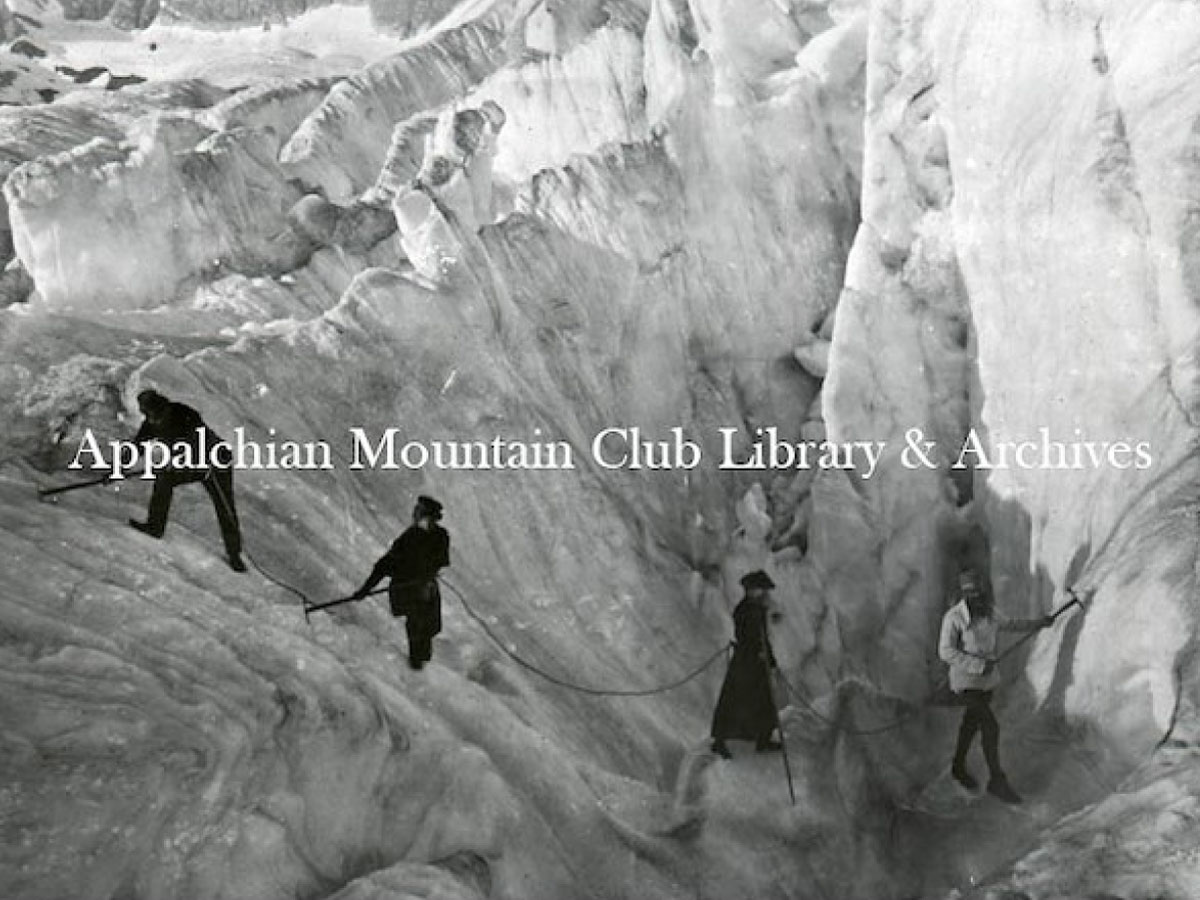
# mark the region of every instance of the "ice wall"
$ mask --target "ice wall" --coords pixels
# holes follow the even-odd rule
[[[838,45],[844,68],[777,71],[735,109],[716,104],[710,61],[662,36],[647,40],[637,7],[611,3],[606,14],[553,20],[554,53],[544,58],[547,33],[488,20],[449,29],[329,90],[314,82],[252,89],[195,114],[159,118],[142,141],[116,140],[33,161],[9,181],[21,258],[30,261],[39,301],[3,320],[4,528],[3,622],[22,638],[4,650],[6,745],[18,765],[5,805],[16,811],[3,880],[23,896],[55,898],[89,884],[97,896],[747,896],[807,883],[878,898],[888,880],[879,836],[857,836],[817,763],[796,759],[803,814],[784,807],[778,756],[713,769],[705,738],[737,584],[727,547],[741,516],[762,524],[761,489],[736,509],[758,474],[720,479],[683,472],[602,471],[588,459],[592,435],[605,426],[639,426],[654,440],[676,425],[706,440],[716,426],[781,420],[798,429],[817,388],[791,351],[829,315],[856,220],[854,143],[824,128],[819,109],[862,76],[862,32]],[[248,548],[262,571],[318,600],[346,593],[403,525],[412,493],[432,492],[446,503],[455,544],[451,581],[481,619],[446,589],[446,636],[421,674],[404,666],[404,634],[375,600],[304,622],[296,595],[261,575],[234,576],[214,553],[211,512],[196,491],[180,491],[167,540],[154,544],[124,525],[146,502],[145,484],[67,495],[57,508],[36,503],[32,488],[90,425],[106,438],[129,434],[131,398],[145,383],[194,402],[217,429],[332,441],[340,454],[333,472],[243,474],[237,483]],[[415,272],[395,239],[348,251],[340,237],[376,186],[398,192],[426,162],[422,145],[381,180],[395,128],[493,101],[506,109],[495,149],[496,186],[514,207],[476,231],[455,214],[454,195],[431,188],[457,253],[436,285]],[[578,468],[561,472],[348,471],[346,430],[399,426],[405,439],[561,438],[575,450]],[[635,690],[677,680],[710,659],[715,665],[677,689],[643,698],[571,693],[521,668],[505,651],[583,686]],[[676,93],[647,116],[654,57],[674,59]],[[867,857],[805,849],[816,828]],[[294,234],[305,239],[292,263],[261,249]],[[67,266],[59,234],[97,254]],[[761,834],[748,854],[743,834],[752,821]],[[144,234],[137,258],[118,252]],[[785,622],[779,652],[792,654]]]
[[[1056,436],[1080,433],[1092,440],[1148,441],[1154,463],[1143,471],[1120,459],[1093,472],[1019,468],[987,480],[987,517],[1016,538],[1028,528],[1028,555],[999,550],[1001,588],[1045,601],[1051,585],[1077,580],[1098,591],[1088,615],[1081,619],[1067,678],[1034,678],[1038,692],[1064,687],[1064,712],[1096,719],[1110,736],[1140,750],[1166,733],[1189,677],[1177,682],[1178,655],[1190,640],[1197,545],[1194,524],[1200,379],[1196,351],[1200,322],[1196,290],[1187,273],[1195,253],[1186,206],[1200,97],[1182,91],[1181,71],[1200,49],[1200,17],[1172,6],[1149,3],[1100,7],[1090,17],[1068,10],[989,11],[970,22],[949,16],[947,41],[981,42],[979,52],[956,55],[947,93],[951,171],[963,171],[955,180],[954,224],[979,347],[980,420],[995,442],[1049,428]],[[1023,66],[1002,87],[979,59],[1001,41],[1021,48]],[[979,114],[984,101],[1022,127],[1002,130]],[[1001,161],[1022,157],[1020,190],[1006,183]],[[1055,141],[1073,147],[1074,166],[1058,166]],[[1178,36],[1162,45],[1158,36],[1168,20]],[[1034,82],[1051,89],[1030,105]],[[1037,32],[1047,46],[1039,55],[1032,37]],[[1017,240],[1018,221],[1027,234]]]
[[[417,112],[445,104],[482,80],[505,62],[504,29],[500,23],[484,19],[440,33],[427,42],[366,68],[358,75],[337,86],[291,136],[280,157],[294,177],[319,190],[332,202],[344,205],[374,183],[391,142],[393,128]]]
[[[452,0],[369,0],[368,4],[373,22],[381,28],[393,29],[402,34],[412,34],[437,23],[458,4]]]
[[[423,39],[347,79],[260,84],[206,108],[149,115],[136,105],[22,153],[6,184],[16,253],[34,285],[33,303],[0,315],[1,551],[1,680],[9,771],[3,879],[19,896],[190,897],[939,897],[982,880],[1041,899],[1105,889],[1077,849],[1104,829],[1106,866],[1121,867],[1129,849],[1191,837],[1196,370],[1190,203],[1195,23],[1183,6],[885,0],[862,17],[853,5],[657,1],[458,12]],[[235,577],[216,553],[213,515],[200,491],[181,489],[168,538],[157,544],[123,526],[147,500],[141,482],[39,505],[33,494],[91,425],[107,439],[133,431],[132,396],[146,383],[194,403],[219,431],[334,443],[334,471],[244,473],[237,486],[249,546],[263,573]],[[934,815],[907,802],[943,775],[956,717],[926,705],[945,586],[964,559],[987,570],[1008,613],[1041,614],[1076,584],[1091,601],[1006,664],[1000,704],[1013,780],[1034,799],[1026,817],[981,805]],[[703,741],[720,676],[711,669],[675,692],[643,698],[574,694],[520,667],[505,651],[583,685],[635,688],[677,680],[723,646],[739,574],[766,565],[780,582],[776,653],[808,702],[785,711],[799,807],[787,806],[778,756],[744,754],[716,766]],[[441,497],[455,541],[444,636],[423,673],[404,667],[404,633],[376,600],[304,622],[293,587],[316,600],[345,594],[403,525],[412,495]],[[592,435],[614,423],[662,440],[678,425],[718,456],[717,427],[777,426],[784,439],[885,440],[891,449],[876,475],[602,470],[588,459]],[[568,472],[349,471],[347,429],[399,427],[404,439],[564,439],[579,465]],[[1151,468],[950,470],[948,455],[974,427],[984,439],[1151,440]],[[504,111],[484,167],[450,147],[447,180],[431,178],[447,120],[491,101]],[[1161,851],[1170,884],[1130,865],[1118,892],[1188,897],[1189,864]],[[900,453],[912,428],[943,448],[930,467],[906,465]],[[490,188],[494,215],[466,214],[464,193]]]
[[[304,252],[303,241],[286,229],[286,212],[301,195],[275,160],[278,143],[266,127],[210,132],[190,117],[163,116],[141,120],[136,132],[120,142],[102,139],[22,166],[5,184],[17,253],[34,280],[42,301],[52,306],[110,308],[150,307],[175,299],[184,282],[215,273],[225,266],[244,272],[285,271],[296,266]]]
[[[1192,735],[1195,681],[1192,659],[1196,581],[1197,296],[1189,275],[1195,251],[1190,211],[1197,96],[1183,76],[1200,49],[1200,24],[1191,8],[1171,3],[983,3],[893,2],[872,6],[862,224],[852,252],[833,334],[823,412],[830,435],[842,439],[877,439],[903,449],[909,428],[938,444],[933,466],[906,467],[897,453],[873,480],[819,479],[811,538],[829,606],[822,658],[840,655],[849,674],[867,673],[876,690],[921,702],[931,684],[910,661],[930,648],[949,578],[964,561],[989,570],[999,604],[1015,615],[1041,614],[1064,602],[1069,585],[1091,593],[1091,602],[1006,665],[1005,709],[1011,765],[1051,803],[1063,801],[1076,777],[1092,781],[1097,794],[1116,786],[1118,772],[1150,763],[1156,745]],[[949,469],[971,428],[993,456],[1002,442],[1148,442],[1153,463],[1140,470],[1129,455],[1062,468],[1040,455],[1000,468]],[[1130,865],[1124,875],[1082,875],[1060,839],[1028,857],[1014,883],[1034,896],[1073,896],[1105,886],[1127,897],[1165,883]],[[1130,848],[1152,831],[1154,798],[1186,805],[1191,790],[1185,762],[1172,762],[1162,782],[1141,774],[1129,824],[1109,835],[1116,847]],[[1079,837],[1125,807],[1113,800],[1059,833]],[[895,744],[871,750],[881,768],[911,769]],[[1170,865],[1178,877],[1165,896],[1188,896],[1186,870]]]
[[[981,8],[968,15],[938,4],[886,4],[874,12],[864,215],[834,333],[826,411],[831,434],[848,437],[886,437],[902,447],[905,430],[917,426],[941,448],[939,471],[912,475],[895,460],[887,478],[858,488],[867,502],[906,495],[891,478],[911,486],[910,496],[886,514],[889,553],[897,553],[906,532],[934,528],[940,515],[915,515],[923,505],[952,518],[971,514],[988,532],[997,593],[1020,609],[1048,608],[1054,589],[1077,583],[1099,592],[1080,626],[1062,701],[1067,712],[1102,719],[1114,740],[1153,741],[1169,726],[1178,695],[1171,673],[1185,637],[1195,535],[1185,524],[1192,497],[1196,411],[1196,307],[1187,280],[1188,232],[1181,200],[1192,139],[1186,103],[1161,118],[1142,111],[1179,92],[1172,78],[1152,75],[1169,62],[1142,42],[1167,11],[1154,3],[1094,17],[1031,3],[1019,8]],[[1099,466],[1029,464],[975,471],[973,485],[948,470],[972,425],[989,451],[1002,442],[1042,439],[1041,428],[1060,441],[1149,441],[1152,465],[1140,469],[1130,453]],[[996,47],[1020,47],[1011,69],[993,64]],[[1191,45],[1180,37],[1169,46],[1184,61]],[[1051,666],[1057,650],[1046,646],[1039,663]],[[883,577],[895,597],[902,579]],[[1034,676],[1041,695],[1053,685]],[[943,553],[945,542],[919,540]]]
[[[210,25],[267,24],[286,24],[289,17],[298,16],[318,6],[326,6],[330,3],[310,0],[187,0],[165,3],[160,0],[59,0],[47,11],[47,3],[20,5],[35,16],[56,12],[67,20],[107,21],[117,28],[131,31],[145,28],[155,23],[202,23]]]
[[[118,138],[123,134],[119,125],[108,117],[86,109],[41,110],[6,110],[0,123],[0,159],[0,173],[5,179],[19,165],[43,155],[76,147],[96,137]],[[0,261],[7,267],[0,277],[0,306],[26,300],[33,287],[32,281],[23,265],[16,259],[7,203],[0,199]]]

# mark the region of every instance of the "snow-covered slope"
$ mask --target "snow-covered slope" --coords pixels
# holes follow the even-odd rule
[[[46,108],[6,111],[0,140],[11,243],[0,322],[0,701],[4,768],[0,881],[17,897],[674,898],[1031,896],[1189,896],[1195,865],[1169,845],[1192,837],[1197,374],[1189,191],[1196,99],[1187,79],[1200,31],[1183,5],[1148,1],[1085,12],[1079,4],[886,0],[875,3],[616,1],[463,5],[417,39],[361,34],[367,10],[327,10],[223,37],[164,24],[112,46],[148,83],[117,91],[80,89]],[[138,479],[37,501],[36,486],[58,483],[88,427],[103,441],[133,433],[136,392],[149,384],[198,408],[220,434],[329,443],[331,469],[239,471],[237,501],[254,570],[237,576],[222,559],[212,507],[199,487],[180,488],[163,542],[127,528],[149,499]],[[1041,615],[1077,586],[1088,600],[1004,664],[999,704],[1012,779],[1030,800],[1022,812],[965,799],[944,781],[957,715],[926,703],[940,671],[933,657],[948,584],[964,560],[988,571],[1005,612]],[[761,566],[779,582],[772,637],[788,685],[784,721],[798,805],[790,805],[780,756],[745,752],[717,761],[705,741],[742,573]],[[402,527],[417,493],[441,498],[454,545],[432,665],[410,671],[403,630],[379,598],[304,617],[302,603],[347,595]],[[950,470],[948,456],[912,467],[900,453],[912,428],[942,446],[1055,437],[1150,443],[1151,466]],[[572,469],[351,468],[353,427],[415,441],[566,442]],[[785,439],[887,441],[876,472],[717,470],[725,427],[740,459],[755,428],[771,426]],[[675,427],[703,447],[704,465],[605,468],[591,457],[593,436],[612,426],[670,445]],[[53,63],[98,53],[95,31],[47,19]],[[414,21],[441,10],[417,4],[388,12]],[[1157,869],[1128,862],[1144,847],[1159,854]],[[156,58],[152,34],[177,52]]]
[[[8,182],[19,254],[38,286],[33,302],[5,320],[8,455],[4,541],[17,564],[6,571],[5,623],[24,637],[5,652],[18,772],[7,798],[18,812],[6,879],[29,896],[57,896],[87,882],[101,895],[189,896],[390,895],[438,889],[446,896],[734,896],[764,863],[788,883],[807,865],[829,866],[835,884],[843,864],[792,856],[813,823],[778,805],[778,757],[712,773],[703,744],[737,582],[720,579],[735,501],[750,479],[600,470],[587,460],[591,436],[608,425],[690,429],[803,413],[815,384],[791,359],[792,338],[823,318],[835,296],[855,217],[853,161],[819,127],[789,147],[759,144],[756,127],[786,134],[795,115],[814,116],[826,88],[815,76],[769,86],[760,104],[714,112],[703,62],[683,72],[685,91],[650,141],[643,82],[642,18],[630,14],[567,47],[561,60],[529,61],[496,24],[466,24],[331,90],[304,122],[297,116],[321,84],[234,97],[194,114],[132,120],[125,140],[93,143],[30,163]],[[128,432],[131,394],[148,382],[195,403],[217,429],[327,439],[348,456],[347,428],[399,426],[407,438],[569,440],[579,467],[565,472],[348,472],[244,473],[237,484],[248,547],[259,567],[316,600],[345,594],[402,525],[412,493],[430,491],[446,502],[455,545],[444,636],[427,671],[407,670],[401,629],[374,600],[305,622],[296,596],[256,573],[235,577],[213,553],[210,510],[181,490],[167,540],[155,545],[123,525],[147,499],[141,482],[37,504],[33,468],[64,463],[86,425],[108,438]],[[436,291],[412,276],[394,236],[367,252],[347,253],[323,221],[376,183],[396,125],[414,113],[436,115],[453,101],[508,106],[495,143],[495,186],[518,212],[472,233],[449,218],[438,233],[461,251]],[[711,664],[683,687],[644,698],[591,696],[563,689],[518,667],[460,604],[465,599],[508,649],[558,677],[601,689],[655,687]],[[838,814],[816,771],[796,764],[808,803]],[[770,819],[761,849],[748,858],[736,833],[764,811]],[[311,239],[293,257],[252,254],[297,232]],[[62,684],[70,667],[103,689],[89,701]],[[342,207],[295,201],[292,174]],[[36,535],[46,526],[61,535],[45,546]],[[425,231],[400,235],[420,251]]]

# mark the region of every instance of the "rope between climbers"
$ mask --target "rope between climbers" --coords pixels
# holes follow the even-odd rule
[[[721,647],[710,656],[698,667],[679,679],[653,688],[636,690],[595,688],[564,680],[528,661],[507,647],[503,640],[495,633],[491,627],[470,605],[463,594],[452,584],[439,577],[438,581],[446,586],[456,596],[466,612],[507,656],[520,666],[548,681],[566,689],[593,696],[641,697],[663,693],[680,687],[696,678],[706,670],[721,656],[726,653],[729,645]]]
[[[787,678],[780,670],[776,670],[789,695],[817,718],[834,729],[846,734],[858,736],[870,736],[888,732],[900,727],[924,708],[933,704],[932,700],[948,682],[948,674],[940,676],[930,697],[920,704],[913,704],[910,710],[890,722],[868,728],[848,728],[821,713]],[[999,654],[993,662],[997,665],[1039,632],[1032,631],[1025,634]],[[1083,608],[1083,601],[1076,595],[1072,594],[1072,599],[1052,613],[1052,618],[1056,620],[1070,608],[1077,605]]]
[[[726,653],[732,643],[719,648],[689,673],[671,682],[651,688],[639,689],[598,688],[579,684],[561,678],[528,661],[510,649],[484,618],[475,611],[462,592],[451,583],[438,577],[437,582],[444,585],[456,596],[468,615],[514,663],[549,682],[568,690],[592,696],[635,697],[652,696],[679,688],[700,676],[722,655]],[[834,729],[846,734],[858,736],[872,736],[888,732],[899,728],[930,703],[915,705],[906,713],[889,722],[870,728],[848,728],[823,714],[777,669],[779,676],[791,698],[798,702],[817,718]],[[314,609],[360,598],[348,598],[328,604],[313,604],[303,592],[275,577],[258,564],[251,553],[243,545],[243,552],[252,565],[264,578],[301,599],[306,615]],[[1016,641],[995,659],[997,665],[1037,633],[1029,632]],[[232,516],[232,508],[221,486],[213,479],[217,496]],[[1082,605],[1078,597],[1074,597],[1052,615],[1056,619],[1073,605]],[[932,696],[936,696],[947,676],[943,675]]]
[[[299,597],[306,610],[311,604],[309,598],[300,590],[284,582],[271,574],[262,567],[246,547],[243,535],[242,540],[242,552],[256,571],[265,578],[279,587]],[[236,522],[236,514],[232,506],[220,484],[213,476],[211,468],[203,480],[211,482],[217,495],[229,516]]]
[[[637,690],[593,687],[571,682],[546,671],[510,649],[484,618],[475,611],[461,591],[448,581],[438,578],[458,599],[469,616],[508,657],[519,666],[562,688],[593,696],[636,697],[651,696],[679,688],[698,677],[729,649],[731,643],[719,648],[689,673],[671,682],[651,688]],[[791,681],[777,669],[780,678],[789,696],[799,703],[818,719],[837,731],[858,736],[870,736],[896,730],[930,702],[912,706],[910,711],[890,722],[871,728],[849,728],[821,713]],[[349,597],[325,603],[313,603],[304,592],[276,577],[260,565],[243,543],[243,553],[257,572],[270,582],[300,598],[306,615],[315,610],[363,598]],[[996,658],[997,664],[1033,637],[1036,632],[1030,632],[1015,642]],[[218,482],[212,479],[216,494],[229,516],[234,517],[232,506]],[[1076,596],[1052,615],[1056,618],[1072,606],[1082,604]],[[68,486],[67,490],[104,483],[107,478],[78,485]],[[370,593],[380,593],[388,588],[384,588]],[[940,681],[933,697],[941,686]]]
[[[849,735],[862,736],[869,736],[884,733],[898,728],[910,719],[928,703],[921,705],[913,705],[911,710],[888,723],[876,727],[860,729],[847,727],[821,713],[787,678],[780,670],[776,670],[790,697],[798,702],[817,718],[828,725],[833,729]]]

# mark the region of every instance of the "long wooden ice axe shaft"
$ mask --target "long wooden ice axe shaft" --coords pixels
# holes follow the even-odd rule
[[[389,590],[389,587],[386,586],[369,592],[361,597],[354,595],[316,604],[306,604],[304,608],[305,617],[307,622],[310,613],[347,603],[365,599],[365,597],[375,595]]]
[[[1068,588],[1067,592],[1071,599],[1049,615],[1055,621],[1070,608],[1078,605],[1080,609],[1085,609],[1085,601],[1075,590]],[[997,657],[997,661],[1004,659],[1033,637],[1039,631],[1035,630],[1024,635]]]
[[[107,474],[102,477],[58,487],[50,488],[39,488],[38,491],[39,498],[44,498],[59,494],[82,489],[103,484],[113,479],[112,474]]]

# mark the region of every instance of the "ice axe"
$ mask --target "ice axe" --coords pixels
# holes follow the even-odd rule
[[[1050,614],[1050,620],[1055,621],[1068,610],[1076,606],[1082,609],[1086,608],[1084,599],[1072,588],[1067,588],[1066,592],[1070,598],[1067,602]],[[1035,635],[1039,631],[1031,631],[1021,637],[996,658],[996,663],[1007,657]]]
[[[304,603],[304,611],[306,622],[310,622],[309,613],[351,602],[357,601],[369,596],[375,595],[389,590],[389,587],[386,586],[369,592],[361,597],[353,595],[346,597],[315,604]]]
[[[1066,592],[1069,598],[1067,602],[1051,613],[1050,618],[1056,620],[1073,607],[1077,606],[1081,609],[1086,609],[1086,605],[1090,600],[1090,593],[1087,601],[1073,588],[1067,588]]]
[[[765,619],[761,624],[763,651],[762,661],[766,671],[766,684],[771,707],[774,713],[775,725],[780,737],[780,747],[785,775],[792,806],[796,804],[796,798],[783,725],[779,716],[779,710],[775,691],[774,678],[776,672],[770,648]]]
[[[112,474],[107,474],[102,477],[53,488],[39,488],[38,493],[39,499],[45,499],[49,497],[68,492],[91,487],[106,483],[113,479]]]
[[[1082,609],[1086,609],[1086,602],[1074,588],[1068,588],[1067,593],[1070,598],[1069,601],[1052,614],[1052,618],[1057,618],[1073,606],[1078,606]]]

